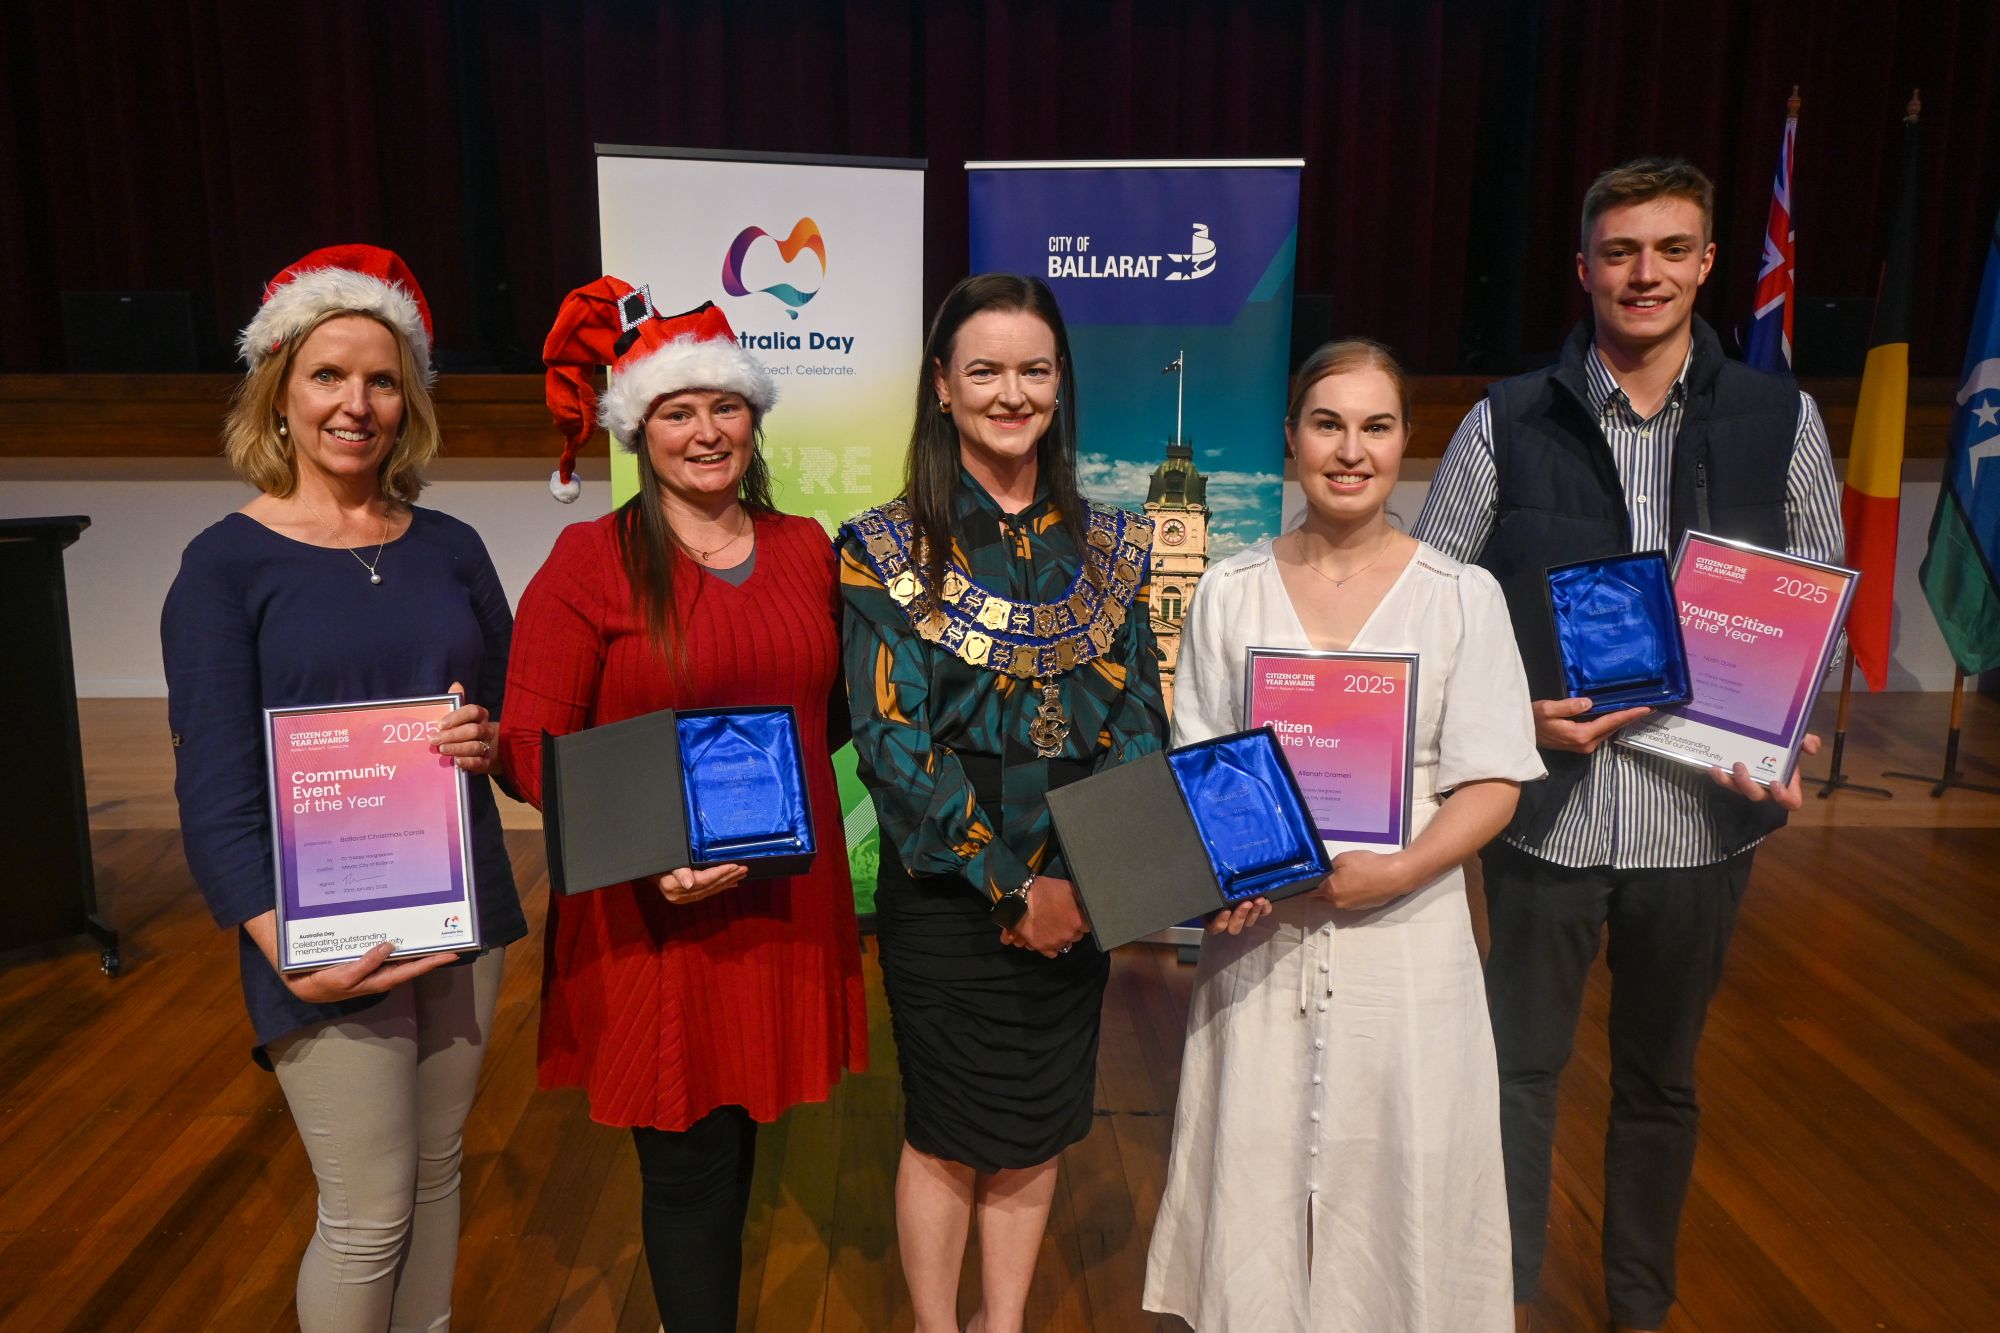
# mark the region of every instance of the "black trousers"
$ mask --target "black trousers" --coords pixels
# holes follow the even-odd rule
[[[1559,1078],[1571,1052],[1588,971],[1604,938],[1613,983],[1609,1022],[1612,1098],[1605,1157],[1604,1269],[1608,1305],[1614,1321],[1657,1327],[1674,1302],[1676,1238],[1696,1150],[1698,1113],[1694,1080],[1695,1055],[1751,868],[1752,851],[1706,867],[1664,870],[1568,869],[1495,842],[1482,855],[1492,938],[1486,977],[1501,1083],[1501,1122],[1517,1300],[1530,1301],[1538,1287],[1545,1241]]]
[[[742,1269],[742,1232],[747,1211],[755,1152],[756,1124],[742,1107],[728,1106],[715,1109],[685,1131],[665,1131],[647,1127],[633,1128],[642,1179],[642,1240],[662,1324],[667,1333],[734,1333],[737,1326],[738,1294]]]

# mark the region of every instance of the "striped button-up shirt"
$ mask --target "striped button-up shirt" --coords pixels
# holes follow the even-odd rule
[[[1713,781],[1705,771],[1652,754],[1606,743],[1593,754],[1586,776],[1571,793],[1545,837],[1533,842],[1509,837],[1516,847],[1567,867],[1676,868],[1712,864],[1742,849],[1722,846],[1705,810]],[[1660,410],[1642,419],[1594,347],[1585,358],[1589,402],[1613,455],[1624,494],[1634,551],[1665,550],[1669,537],[1672,453],[1686,405],[1685,363]],[[1489,403],[1483,398],[1467,416],[1447,448],[1415,528],[1415,536],[1461,561],[1476,561],[1491,531],[1497,486]],[[1800,392],[1794,447],[1787,478],[1786,525],[1788,551],[1814,560],[1839,561],[1844,549],[1839,492],[1821,414],[1810,395]]]

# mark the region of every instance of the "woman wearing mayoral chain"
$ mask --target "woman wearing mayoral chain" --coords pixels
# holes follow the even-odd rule
[[[882,834],[876,922],[907,1107],[896,1191],[899,1246],[920,1333],[957,1333],[956,1285],[970,1225],[979,1225],[983,1300],[969,1327],[976,1333],[1018,1331],[1055,1184],[1057,1155],[1090,1130],[1101,1006],[1110,960],[1092,944],[1050,826],[1048,790],[1161,748],[1165,724],[1145,587],[1152,534],[1149,520],[1084,501],[1076,489],[1076,376],[1060,311],[1040,280],[992,274],[965,279],[945,298],[928,335],[903,495],[847,524],[840,543],[847,676],[860,770],[875,799]]]

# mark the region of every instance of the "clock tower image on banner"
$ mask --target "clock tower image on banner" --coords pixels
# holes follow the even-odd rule
[[[1185,612],[1208,561],[1209,532],[1206,499],[1207,480],[1196,467],[1191,440],[1169,441],[1165,459],[1153,472],[1143,510],[1155,523],[1151,585],[1151,621],[1161,658],[1161,677],[1165,702],[1171,712],[1174,679]]]

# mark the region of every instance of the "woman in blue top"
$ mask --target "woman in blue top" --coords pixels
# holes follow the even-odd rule
[[[447,1326],[456,1254],[461,1131],[482,1063],[506,944],[526,934],[489,782],[471,782],[469,811],[478,909],[486,951],[474,957],[447,953],[389,963],[386,941],[357,961],[288,976],[278,970],[262,709],[464,692],[467,704],[446,716],[433,748],[478,778],[490,767],[511,630],[509,607],[480,538],[462,522],[413,506],[439,438],[430,395],[430,322],[421,291],[398,257],[372,246],[318,250],[274,278],[240,345],[250,371],[235,396],[225,433],[234,470],[261,493],[191,541],[162,612],[162,634],[183,838],[188,863],[219,926],[235,930],[259,1062],[275,1069],[318,1179],[318,1223],[297,1277],[297,1315],[305,1332]]]

